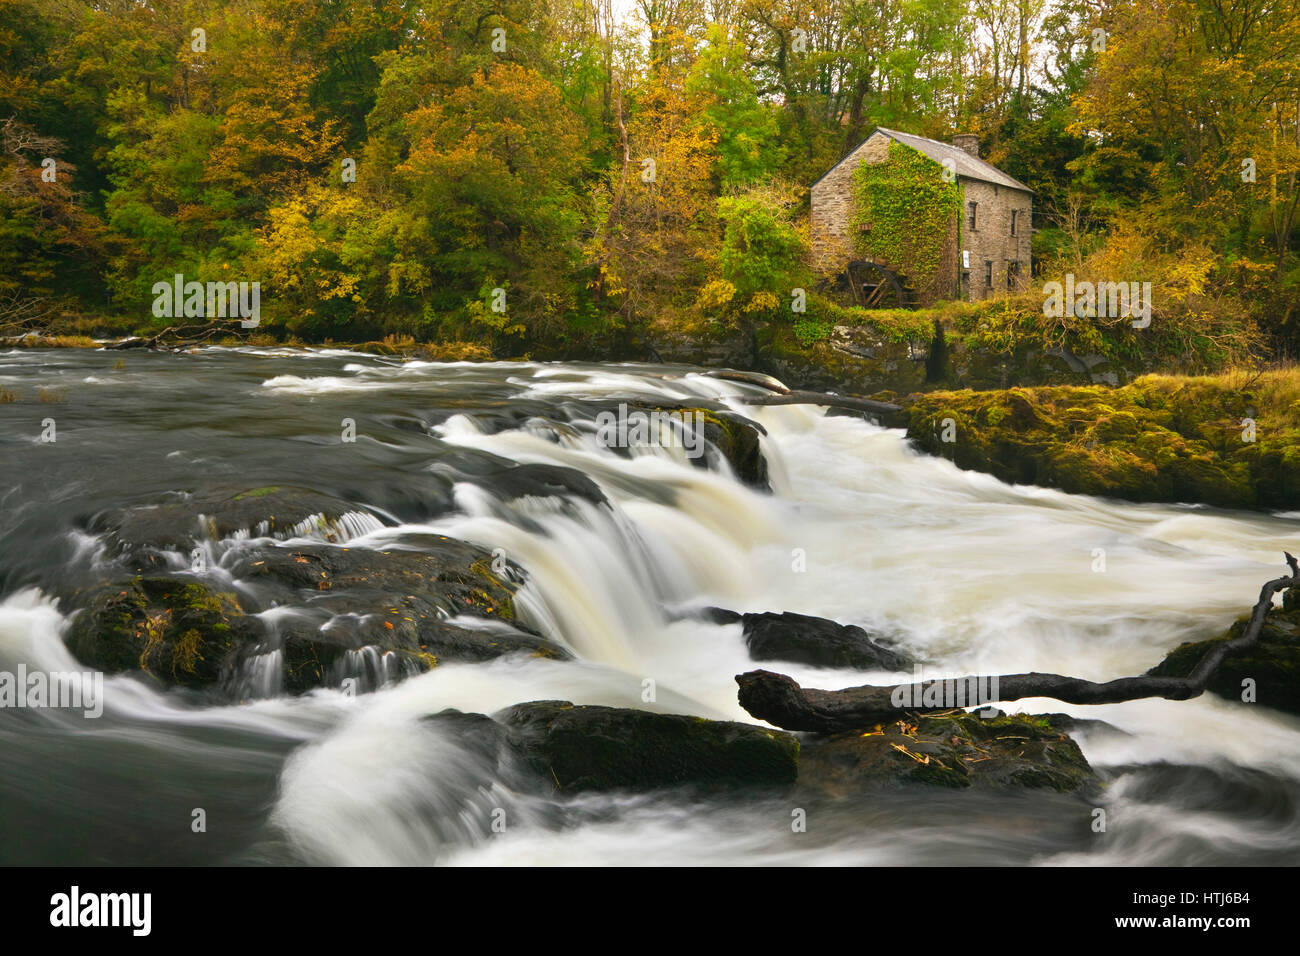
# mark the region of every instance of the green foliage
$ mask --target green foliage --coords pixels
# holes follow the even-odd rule
[[[855,169],[853,180],[854,205],[851,220],[856,251],[864,257],[877,259],[896,267],[906,266],[906,275],[916,289],[923,288],[935,280],[941,266],[941,254],[962,209],[962,191],[957,182],[945,182],[942,166],[915,150],[890,141],[886,161],[877,164],[863,163]]]
[[[766,316],[803,341],[822,342],[830,325],[869,323],[896,341],[924,338],[920,314],[856,315],[811,298],[806,316],[789,312],[791,289],[814,287],[806,268],[807,186],[879,124],[945,139],[956,129],[980,133],[985,157],[1036,189],[1035,265],[1083,260],[1108,248],[1152,271],[1168,307],[1145,335],[1089,323],[1045,324],[1031,302],[951,317],[968,341],[999,350],[1058,344],[1111,356],[1163,350],[1210,364],[1240,352],[1252,319],[1300,342],[1300,154],[1294,128],[1300,17],[1293,4],[1244,4],[1223,11],[1209,0],[1184,0],[1097,12],[1110,37],[1105,55],[1089,49],[1077,0],[1011,5],[953,0],[760,4],[641,4],[645,24],[607,23],[585,3],[543,0],[238,0],[0,0],[0,236],[0,290],[92,324],[150,322],[151,284],[180,272],[192,280],[261,280],[266,324],[311,338],[368,339],[390,334],[480,342],[496,350],[595,343],[654,322],[709,322],[720,328]],[[902,265],[921,292],[961,211],[961,194],[925,156],[891,145],[887,163],[858,169],[854,239],[861,253]],[[1151,222],[1152,242],[1135,254],[1115,224]],[[509,313],[484,312],[482,289],[509,282]],[[42,183],[38,167],[45,155],[58,159],[59,182]],[[1258,183],[1245,185],[1239,176],[1242,156],[1258,160]],[[1192,272],[1203,290],[1169,298]],[[1015,19],[1023,12],[1033,41],[1022,48]],[[192,49],[190,29],[206,28],[207,50]],[[356,160],[356,181],[340,181],[344,158]],[[1210,135],[1183,117],[1213,117]]]
[[[964,303],[950,303],[940,308],[911,310],[903,309],[865,309],[855,306],[842,306],[822,296],[812,295],[808,301],[808,321],[815,324],[858,326],[869,325],[890,341],[899,343],[928,341],[932,335],[935,320],[946,323],[955,309],[961,309]]]
[[[717,203],[718,215],[725,227],[718,259],[722,276],[743,297],[765,292],[787,301],[801,274],[805,243],[792,223],[776,188],[753,189],[744,194],[720,198]]]
[[[743,69],[745,51],[742,45],[730,38],[722,24],[713,24],[709,30],[709,43],[691,68],[685,82],[686,93],[704,104],[701,117],[717,131],[717,163],[723,188],[747,185],[767,178],[778,168],[783,158],[783,150],[777,142],[778,127],[773,107],[759,101],[752,78]]]
[[[806,346],[829,338],[834,327],[832,323],[820,321],[812,318],[802,317],[795,321],[793,328],[797,339],[801,344]]]

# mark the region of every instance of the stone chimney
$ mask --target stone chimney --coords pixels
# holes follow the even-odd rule
[[[954,135],[952,139],[952,144],[966,152],[975,158],[979,158],[979,138],[977,135],[968,133],[960,133]]]

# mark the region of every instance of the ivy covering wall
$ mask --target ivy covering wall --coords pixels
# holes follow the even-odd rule
[[[850,221],[855,251],[862,257],[879,260],[899,269],[915,290],[928,289],[939,276],[945,250],[963,208],[963,191],[958,182],[945,182],[943,166],[922,153],[890,140],[885,161],[880,163],[860,163],[853,175],[853,210]]]

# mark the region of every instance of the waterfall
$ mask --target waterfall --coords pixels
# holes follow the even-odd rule
[[[89,722],[62,713],[0,714],[0,744],[15,756],[0,798],[14,828],[77,819],[93,798],[105,845],[123,847],[117,858],[244,861],[336,863],[514,863],[1241,862],[1264,847],[1295,846],[1300,829],[1300,721],[1271,709],[1234,706],[1210,695],[1184,702],[1149,700],[1092,708],[1028,699],[1006,709],[1103,719],[1123,733],[1083,729],[1076,736],[1090,762],[1116,779],[1105,804],[1132,825],[1095,842],[1082,841],[1052,801],[1017,806],[1019,828],[1006,825],[999,796],[921,792],[827,813],[801,840],[789,833],[789,807],[746,797],[712,805],[678,794],[588,796],[567,802],[528,794],[517,767],[429,716],[450,709],[485,715],[524,701],[561,700],[755,723],[737,704],[734,675],[755,667],[740,630],[701,619],[702,608],[805,613],[859,626],[897,642],[937,677],[1044,670],[1095,679],[1142,673],[1178,643],[1217,634],[1244,611],[1300,530],[1297,517],[1117,502],[1001,483],[911,450],[901,433],[807,407],[750,407],[743,400],[757,388],[671,367],[392,362],[327,351],[211,350],[194,375],[219,408],[153,409],[142,385],[114,384],[118,405],[98,411],[75,450],[51,449],[39,468],[52,500],[76,500],[86,465],[138,458],[138,468],[97,488],[94,510],[202,487],[205,481],[306,486],[352,503],[337,521],[311,516],[270,540],[258,526],[203,545],[211,578],[239,594],[256,593],[234,570],[248,547],[409,548],[431,533],[479,546],[521,570],[516,623],[570,650],[572,661],[516,655],[481,663],[442,662],[423,674],[370,646],[344,653],[321,688],[295,697],[283,692],[285,656],[273,642],[243,665],[233,703],[128,674],[106,679],[104,716]],[[27,485],[0,473],[0,495],[18,487],[3,533],[35,540],[33,562],[0,557],[0,669],[80,667],[62,643],[73,612],[59,575],[88,579],[110,565],[114,551],[60,511],[36,508]],[[632,402],[728,409],[759,423],[772,492],[746,487],[723,467],[699,468],[680,445],[604,448],[593,424],[600,409]],[[228,850],[159,849],[153,858],[122,835],[193,807],[198,793],[220,793],[235,824]],[[480,476],[516,464],[569,468],[593,482],[601,496],[523,494]],[[782,663],[772,666],[806,685],[832,689],[908,676]],[[304,605],[262,609],[264,627],[346,625]],[[512,624],[461,616],[451,624],[507,632]],[[92,391],[94,352],[68,373]],[[139,797],[137,778],[168,779],[164,793]],[[1214,802],[1225,792],[1264,809],[1257,813]],[[357,443],[339,443],[339,420],[356,420]],[[183,571],[191,556],[175,551],[169,566]],[[183,373],[159,366],[154,379]]]

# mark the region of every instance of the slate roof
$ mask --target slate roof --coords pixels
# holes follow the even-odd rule
[[[868,140],[878,132],[903,145],[913,148],[941,164],[946,160],[952,161],[956,175],[1033,194],[1032,189],[983,160],[973,156],[958,146],[914,135],[877,127],[862,143]],[[814,186],[853,154],[863,144],[859,144],[815,182]]]

